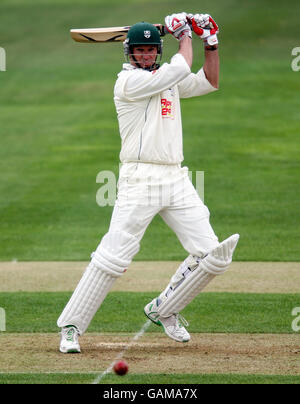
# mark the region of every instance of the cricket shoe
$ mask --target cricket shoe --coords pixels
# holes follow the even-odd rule
[[[79,333],[76,327],[74,326],[66,326],[61,329],[61,335],[60,348],[60,352],[65,353],[81,353],[80,346],[78,341],[78,337]]]
[[[181,342],[188,342],[190,339],[190,335],[187,331],[184,326],[188,326],[187,322],[182,316],[178,314],[174,314],[168,317],[161,317],[157,311],[159,303],[159,299],[155,298],[148,304],[144,308],[144,312],[147,317],[155,324],[163,326],[165,332],[168,336],[176,341]]]

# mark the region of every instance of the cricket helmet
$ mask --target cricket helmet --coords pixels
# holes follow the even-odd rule
[[[131,52],[131,47],[137,45],[156,45],[158,50],[158,55],[162,55],[163,42],[160,36],[158,29],[152,24],[145,22],[141,22],[133,25],[128,31],[126,40],[123,42],[125,58],[127,58]]]

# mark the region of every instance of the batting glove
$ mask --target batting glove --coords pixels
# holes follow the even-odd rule
[[[180,40],[185,36],[192,38],[192,33],[191,28],[187,21],[187,15],[184,11],[183,13],[174,14],[165,17],[165,24],[168,31],[170,33],[177,39]]]
[[[219,33],[219,27],[213,19],[209,14],[187,14],[187,20],[192,26],[193,31],[199,36],[203,39],[204,43],[212,46],[218,44],[217,34]]]

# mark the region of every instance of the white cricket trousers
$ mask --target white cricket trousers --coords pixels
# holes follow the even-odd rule
[[[161,165],[141,163],[126,163],[121,167],[118,185],[118,197],[114,208],[108,233],[103,237],[79,283],[57,322],[57,326],[75,325],[82,336],[90,322],[117,278],[123,274],[139,249],[139,243],[154,216],[158,213],[170,228],[175,232],[182,245],[189,254],[201,257],[209,252],[220,244],[209,222],[209,212],[207,208],[202,202],[188,176],[188,170],[177,165]]]
[[[201,257],[218,245],[218,239],[211,226],[209,220],[210,213],[207,207],[203,204],[188,175],[188,168],[177,165],[164,165],[144,163],[126,163],[121,166],[118,187],[118,197],[115,204],[111,220],[109,231],[125,231],[136,237],[139,243],[155,215],[159,214],[168,226],[174,231],[185,250],[190,254]]]

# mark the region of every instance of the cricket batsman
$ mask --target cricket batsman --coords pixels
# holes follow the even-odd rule
[[[122,276],[139,250],[142,237],[155,215],[159,214],[165,222],[175,233],[188,255],[176,271],[163,291],[144,307],[144,314],[157,325],[161,325],[168,336],[177,342],[189,342],[190,336],[186,329],[187,323],[179,314],[214,277],[223,273],[228,267],[239,238],[237,233],[220,243],[210,224],[208,208],[204,205],[189,178],[187,167],[182,167],[183,155],[182,127],[180,105],[180,98],[198,97],[217,90],[219,81],[218,26],[209,14],[188,14],[183,12],[166,16],[165,21],[166,28],[178,42],[178,50],[169,63],[160,64],[163,50],[163,43],[156,27],[146,22],[138,23],[131,27],[124,43],[124,52],[127,60],[118,76],[114,89],[114,100],[118,118],[121,141],[120,159],[122,164],[119,172],[118,192],[108,232],[104,235],[74,292],[56,323],[61,329],[60,351],[64,353],[80,352],[78,337],[83,334],[116,280]],[[191,72],[193,59],[192,32],[194,36],[198,36],[203,40],[205,58],[203,66],[196,74]],[[199,108],[199,115],[205,111],[205,101]]]

